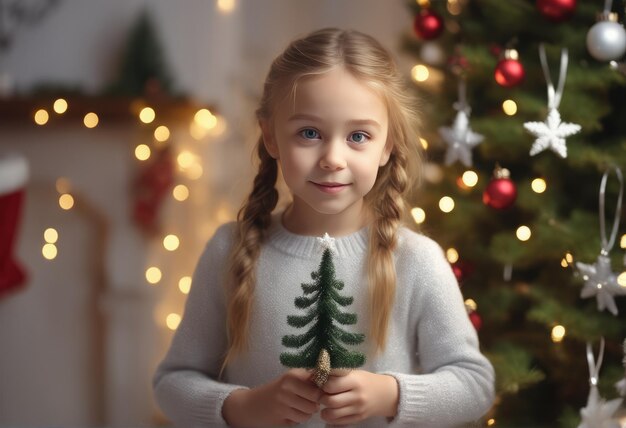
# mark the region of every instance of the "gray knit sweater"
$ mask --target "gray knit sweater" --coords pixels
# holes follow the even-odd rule
[[[287,316],[300,314],[293,301],[302,294],[301,284],[311,282],[311,273],[319,268],[322,252],[316,237],[296,235],[282,227],[279,214],[275,213],[258,261],[256,286],[251,317],[249,351],[237,358],[225,371],[221,381],[216,380],[227,343],[225,326],[226,308],[223,286],[227,256],[233,240],[234,223],[222,225],[208,243],[197,265],[183,318],[174,336],[170,349],[155,373],[153,387],[158,404],[176,426],[188,428],[226,426],[221,412],[224,399],[235,389],[256,387],[274,379],[286,370],[279,361],[280,352],[291,351],[280,344],[283,335],[303,333],[287,324]],[[376,356],[368,355],[364,370],[395,376],[399,386],[399,405],[396,417],[390,422],[383,418],[371,419],[359,425],[365,427],[401,426],[424,427],[441,427],[456,426],[478,419],[490,408],[494,395],[494,375],[492,366],[480,352],[476,333],[467,316],[457,282],[441,249],[435,242],[406,228],[400,228],[398,246],[394,255],[397,274],[396,301],[390,321],[386,349]],[[354,296],[354,302],[344,310],[358,314],[357,325],[342,327],[355,332],[366,332],[369,324],[367,306],[366,259],[369,227],[335,240],[337,251],[334,258],[337,279],[344,282],[343,295]],[[317,413],[304,427],[324,427],[324,423]],[[365,343],[354,349],[368,353]]]

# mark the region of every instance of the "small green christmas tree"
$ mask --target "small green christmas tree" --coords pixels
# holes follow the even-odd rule
[[[358,352],[351,352],[342,345],[358,345],[364,341],[365,335],[347,332],[336,324],[353,325],[357,322],[356,314],[342,312],[338,306],[345,307],[353,303],[353,298],[340,295],[337,290],[343,290],[344,284],[335,278],[335,269],[331,250],[335,240],[326,234],[323,239],[318,237],[324,248],[322,259],[318,270],[310,273],[314,282],[300,284],[305,295],[295,298],[295,305],[300,309],[309,309],[305,315],[292,315],[287,317],[287,321],[290,326],[301,328],[311,325],[305,333],[298,335],[285,335],[282,340],[283,345],[289,348],[305,348],[297,353],[281,353],[280,362],[287,367],[316,368],[314,379],[319,386],[324,384],[332,368],[355,368],[363,365],[365,361],[365,356]]]

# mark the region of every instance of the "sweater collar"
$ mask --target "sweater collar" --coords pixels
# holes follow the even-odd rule
[[[284,212],[280,211],[272,214],[272,218],[271,225],[268,231],[267,242],[274,247],[288,254],[306,258],[317,257],[322,254],[322,248],[319,243],[316,236],[308,236],[295,234],[287,230],[282,223],[281,217]],[[367,226],[351,234],[334,238],[337,251],[336,256],[340,258],[363,256],[367,250],[370,226]]]

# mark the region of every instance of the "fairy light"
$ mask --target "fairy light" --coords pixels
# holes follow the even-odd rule
[[[471,170],[470,170],[463,172],[462,179],[463,183],[468,187],[473,187],[477,184],[478,180],[478,177],[477,173]]]
[[[41,125],[45,125],[48,121],[49,120],[49,116],[48,112],[44,109],[40,109],[36,111],[34,115],[34,119],[35,123],[41,126]]]
[[[57,254],[57,249],[55,245],[51,243],[47,243],[43,246],[42,251],[42,256],[48,260],[52,260],[56,258]]]
[[[138,160],[143,161],[149,159],[151,155],[151,151],[149,147],[145,144],[139,144],[135,149],[135,156]]]
[[[62,114],[66,112],[68,108],[68,104],[66,100],[62,98],[56,99],[53,105],[53,110],[58,114]]]
[[[622,272],[617,278],[617,282],[620,287],[626,288],[626,271],[624,272]]]
[[[449,196],[445,196],[440,199],[439,203],[439,207],[442,212],[447,213],[451,212],[454,208],[455,204],[453,199]]]
[[[162,276],[161,270],[158,268],[153,266],[147,269],[145,274],[147,281],[151,284],[156,284],[161,280]]]
[[[461,5],[459,1],[460,0],[448,0],[447,4],[447,8],[448,12],[452,15],[459,15],[461,12]]]
[[[85,127],[89,128],[90,129],[94,128],[98,125],[99,121],[99,118],[97,114],[93,112],[90,112],[85,115],[83,120]]]
[[[186,172],[187,177],[192,180],[196,180],[203,176],[203,169],[201,165],[197,162],[193,162],[189,167]]]
[[[423,82],[427,80],[428,80],[430,74],[429,69],[425,65],[419,64],[414,66],[411,70],[411,75],[413,79],[417,82]]]
[[[626,249],[626,234],[623,234],[620,240],[620,246],[622,249]]]
[[[561,325],[557,325],[552,328],[551,333],[551,339],[554,343],[558,343],[562,342],[566,334],[566,329]]]
[[[44,238],[46,242],[50,244],[54,244],[57,242],[58,238],[58,232],[53,228],[47,228],[44,232]]]
[[[195,123],[204,128],[208,130],[216,127],[217,123],[217,117],[207,109],[200,109],[195,113],[194,118]]]
[[[74,199],[71,194],[67,193],[60,195],[59,200],[59,204],[62,209],[66,210],[70,210],[74,205]]]
[[[188,187],[182,184],[178,184],[180,185],[175,186],[172,192],[173,196],[176,200],[181,202],[187,200],[189,196],[189,191]]]
[[[491,418],[487,420],[487,426],[494,426],[496,423],[495,419],[493,418]]]
[[[159,142],[163,142],[167,141],[170,137],[170,131],[168,127],[163,125],[162,125],[158,127],[157,127],[154,132],[154,138]]]
[[[509,116],[514,116],[517,112],[517,105],[513,100],[507,99],[502,104],[502,108],[505,114]]]
[[[146,124],[152,123],[154,120],[156,116],[154,109],[150,107],[145,107],[140,111],[139,116],[140,121]]]
[[[566,260],[568,264],[572,264],[573,262],[573,258],[572,254],[568,252],[565,256],[565,260]]]
[[[531,187],[534,192],[539,193],[539,194],[544,192],[545,191],[547,186],[545,180],[541,178],[535,178],[531,183]]]
[[[164,238],[163,243],[164,248],[169,251],[174,251],[178,248],[180,243],[179,239],[176,235],[172,234],[169,234]]]
[[[458,261],[459,257],[458,251],[454,248],[450,248],[446,250],[446,257],[449,263],[454,263]]]
[[[231,13],[235,8],[235,0],[218,0],[217,3],[217,7],[220,12],[227,14],[227,13]]]
[[[430,0],[416,0],[419,6],[420,5],[422,7],[430,7]]]
[[[565,258],[564,257],[561,261],[561,267],[566,268],[570,265],[569,264]]]
[[[187,169],[188,168],[193,164],[194,160],[194,155],[191,153],[187,151],[182,151],[177,157],[177,162],[179,166],[183,169]]]
[[[417,224],[421,224],[425,221],[426,215],[425,211],[421,208],[417,207],[415,207],[411,209],[411,214],[414,220]]]
[[[180,291],[184,294],[188,294],[190,290],[192,282],[192,278],[189,276],[183,276],[179,281],[178,286]]]
[[[207,135],[208,131],[207,129],[200,125],[195,121],[192,121],[190,124],[189,131],[191,136],[196,140],[201,140]]]
[[[423,138],[420,137],[419,140],[421,145],[424,150],[427,150],[429,145],[427,140]]]
[[[529,240],[531,236],[531,232],[530,228],[524,225],[517,228],[516,233],[517,238],[521,241],[527,241]]]
[[[168,328],[172,330],[176,330],[178,327],[181,321],[181,316],[178,314],[174,313],[170,313],[166,318],[166,324]]]
[[[466,299],[464,302],[465,306],[471,310],[472,311],[476,311],[477,309],[477,303],[472,299]]]

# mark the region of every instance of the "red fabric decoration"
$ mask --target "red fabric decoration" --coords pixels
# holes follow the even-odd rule
[[[16,260],[13,254],[24,196],[25,190],[21,189],[4,195],[0,195],[0,297],[23,286],[26,282],[27,276],[24,270]]]

